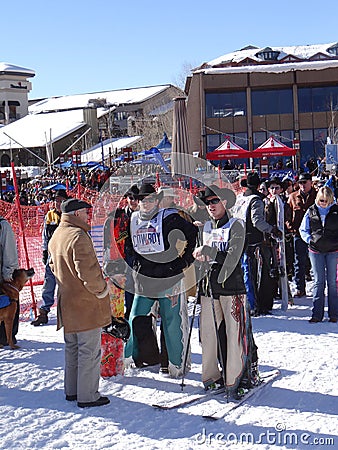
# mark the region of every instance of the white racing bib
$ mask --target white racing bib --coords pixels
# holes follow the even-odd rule
[[[207,245],[211,247],[217,247],[219,251],[227,251],[229,241],[230,237],[230,231],[232,224],[238,219],[232,218],[220,228],[213,229],[211,221],[207,221],[204,226],[203,233],[203,244]]]
[[[165,248],[164,246],[162,226],[163,220],[164,210],[160,210],[157,215],[148,221],[146,220],[141,220],[138,212],[131,215],[131,235],[133,247],[136,252],[142,255],[145,254],[151,254],[163,252]]]

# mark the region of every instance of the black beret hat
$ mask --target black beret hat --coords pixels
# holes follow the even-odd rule
[[[92,206],[88,203],[82,200],[80,200],[75,198],[71,198],[67,200],[66,200],[61,203],[61,212],[63,213],[67,213],[81,209],[87,208],[92,208]]]

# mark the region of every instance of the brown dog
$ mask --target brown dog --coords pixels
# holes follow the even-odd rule
[[[12,331],[13,327],[13,323],[16,311],[19,306],[19,293],[27,282],[30,279],[34,276],[35,272],[33,268],[28,269],[17,269],[12,273],[12,282],[4,282],[0,283],[0,293],[7,295],[10,299],[10,305],[0,309],[0,325],[3,320],[6,331],[7,341],[11,349],[15,349],[20,347],[13,343]],[[2,347],[1,343],[0,347]]]

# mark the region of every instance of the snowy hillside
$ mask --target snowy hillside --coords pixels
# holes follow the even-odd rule
[[[308,324],[312,300],[308,297],[297,301],[296,305],[283,313],[276,304],[273,316],[253,318],[253,325],[259,352],[261,372],[279,367],[281,376],[223,419],[214,422],[202,418],[203,403],[197,403],[177,409],[164,411],[151,407],[153,401],[182,395],[180,381],[171,379],[159,374],[157,366],[150,370],[130,369],[122,376],[101,381],[101,393],[110,397],[111,403],[104,407],[79,409],[74,402],[65,402],[63,390],[63,332],[56,332],[55,315],[47,326],[36,328],[27,323],[21,323],[18,339],[21,346],[19,350],[0,349],[1,382],[0,395],[0,449],[7,449],[125,449],[193,449],[197,448],[266,449],[276,448],[305,449],[314,445],[318,448],[338,448],[338,370],[337,366],[338,324],[323,322],[319,324]],[[187,377],[184,392],[196,391],[200,386],[201,350],[198,341],[198,323],[195,319],[192,348],[193,367]]]

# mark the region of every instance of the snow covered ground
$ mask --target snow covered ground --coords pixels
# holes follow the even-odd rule
[[[221,448],[244,449],[282,449],[338,448],[338,369],[337,365],[338,333],[338,324],[323,322],[319,324],[309,324],[308,320],[311,315],[311,297],[296,300],[296,305],[282,313],[277,302],[272,316],[253,318],[254,333],[259,350],[260,366],[261,371],[277,368],[281,370],[281,376],[223,419],[216,421],[209,421],[201,417],[203,403],[192,404],[179,409],[164,411],[151,407],[153,401],[182,395],[180,381],[168,378],[158,373],[158,366],[149,370],[129,369],[124,375],[111,379],[101,380],[101,393],[110,397],[111,403],[105,407],[79,409],[74,402],[65,402],[63,390],[63,334],[56,331],[55,313],[47,326],[36,328],[25,322],[20,324],[18,339],[21,349],[14,351],[0,348],[0,449],[7,449],[120,449],[215,449]],[[200,387],[201,361],[201,351],[198,341],[198,323],[195,319],[192,342],[192,370],[187,376],[184,392],[193,391]]]

